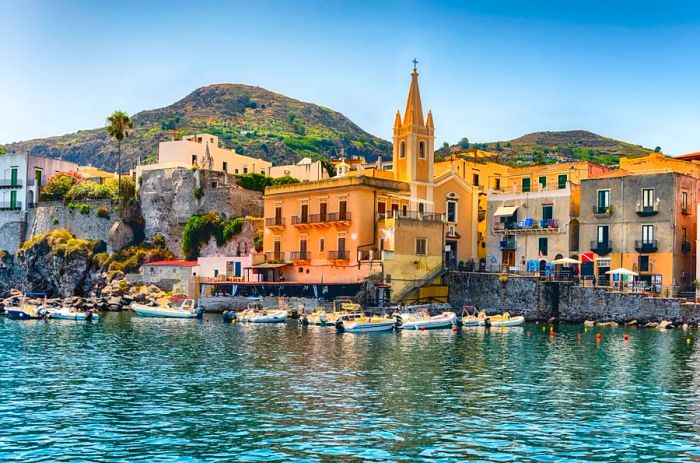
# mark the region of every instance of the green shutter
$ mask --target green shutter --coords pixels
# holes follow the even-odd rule
[[[564,189],[566,188],[566,184],[568,179],[566,174],[562,174],[558,176],[558,188],[560,189]]]
[[[530,190],[530,178],[523,178],[522,181],[522,192],[529,192]]]

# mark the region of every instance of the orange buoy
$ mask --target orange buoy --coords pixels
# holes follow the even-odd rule
[[[555,335],[554,331],[550,331],[549,336],[551,337],[555,337]]]
[[[531,332],[529,329],[527,332],[527,336],[531,336]]]
[[[582,338],[582,333],[578,333],[577,336],[578,340],[581,340]]]
[[[421,331],[425,331],[426,327],[425,329],[425,326],[421,326]]]
[[[627,341],[629,340],[629,335],[627,334],[624,335],[624,340]]]
[[[599,343],[602,339],[602,333],[597,333],[596,338]]]
[[[207,318],[206,316],[205,321],[208,322],[209,320],[208,316]]]

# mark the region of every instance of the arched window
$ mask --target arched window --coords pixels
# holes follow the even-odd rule
[[[401,141],[399,147],[399,158],[405,158],[406,154],[406,146],[405,141]]]
[[[426,146],[424,141],[420,141],[419,146],[419,156],[421,159],[425,159],[426,155]]]

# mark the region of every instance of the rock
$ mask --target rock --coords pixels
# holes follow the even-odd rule
[[[673,328],[673,324],[671,321],[665,320],[658,324],[658,329],[660,329],[660,330]]]
[[[682,326],[682,330],[685,331],[687,331],[689,329],[689,325],[686,323],[685,322]]]
[[[637,326],[638,323],[637,320],[633,320],[626,323],[625,322],[625,326]]]
[[[588,326],[590,327],[595,325],[596,323],[595,321],[591,320],[587,320],[585,321],[584,322],[584,326]]]
[[[650,322],[646,324],[645,327],[652,328],[657,328],[659,325],[659,323],[655,322]]]
[[[619,326],[617,322],[613,321],[609,321],[605,322],[600,322],[595,326],[604,327],[615,327]]]
[[[116,251],[121,249],[130,243],[134,240],[134,233],[131,227],[120,220],[120,221],[114,223],[109,231],[108,240],[108,247],[110,251]]]

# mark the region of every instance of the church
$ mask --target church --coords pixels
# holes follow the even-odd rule
[[[391,287],[393,300],[411,290],[418,283],[439,274],[446,264],[463,260],[478,259],[480,238],[478,228],[480,195],[485,195],[486,179],[494,175],[483,175],[480,186],[479,174],[473,173],[488,166],[483,163],[470,163],[452,156],[448,161],[435,162],[435,130],[432,111],[424,115],[418,80],[419,74],[414,64],[404,115],[397,111],[393,131],[393,162],[391,171],[372,168],[350,170],[345,162],[338,164],[334,178],[295,184],[267,187],[264,197],[265,224],[263,246],[265,259],[252,268],[262,281],[284,281],[314,284],[333,283],[359,283],[370,277],[374,281]]]

